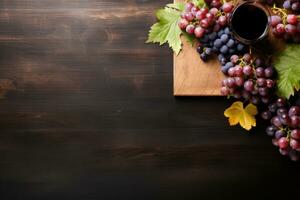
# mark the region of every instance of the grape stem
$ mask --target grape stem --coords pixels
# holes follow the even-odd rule
[[[286,9],[277,7],[275,3],[271,9],[273,12],[273,13],[281,16],[283,21],[283,24],[286,25],[287,21],[287,11]]]

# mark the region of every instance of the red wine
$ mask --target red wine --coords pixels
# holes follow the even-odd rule
[[[267,35],[268,25],[268,16],[265,10],[259,6],[256,5],[250,2],[249,3],[248,2],[242,4],[236,8],[232,15],[231,22],[231,27],[236,36],[242,40],[246,41],[249,43],[254,42],[261,39],[265,36]]]

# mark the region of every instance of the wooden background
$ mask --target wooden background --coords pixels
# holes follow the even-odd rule
[[[166,47],[162,48],[155,45],[145,45],[148,29],[155,20],[154,11],[171,1],[162,0],[0,0],[0,89],[1,93],[0,108],[0,200],[121,200],[212,199],[252,199],[283,196],[288,200],[290,195],[299,195],[300,165],[291,162],[279,155],[276,148],[272,147],[270,139],[265,135],[263,126],[259,127],[249,134],[237,127],[230,128],[222,112],[230,104],[224,97],[174,98],[172,88],[172,52]]]

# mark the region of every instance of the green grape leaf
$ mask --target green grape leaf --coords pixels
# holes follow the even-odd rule
[[[205,0],[194,0],[191,2],[195,3],[193,4],[201,8],[202,7],[206,5],[207,4],[203,1]]]
[[[175,53],[178,54],[182,48],[182,43],[180,39],[180,34],[181,36],[182,32],[178,25],[178,22],[180,18],[180,13],[182,12],[179,10],[184,8],[181,4],[173,3],[175,4],[170,4],[163,9],[161,9],[156,12],[156,16],[158,20],[158,22],[154,24],[151,28],[149,32],[148,39],[145,43],[158,43],[161,45],[168,43],[170,48],[172,48]]]
[[[171,4],[167,4],[166,7],[175,9],[181,11],[183,11],[185,7],[185,3],[169,3]]]
[[[294,95],[295,90],[299,90],[300,88],[300,45],[294,44],[290,44],[292,45],[287,45],[285,49],[277,55],[277,58],[275,62],[275,67],[278,73],[277,93],[281,96],[288,98],[292,95]]]
[[[194,44],[196,40],[197,39],[193,36],[185,32],[183,32],[183,35],[186,39],[188,43],[192,46],[194,46]]]

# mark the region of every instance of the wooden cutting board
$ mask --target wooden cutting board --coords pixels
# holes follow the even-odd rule
[[[186,40],[182,37],[183,44],[183,48],[179,55],[174,55],[174,96],[221,96],[220,91],[221,82],[224,76],[220,69],[220,64],[217,59],[210,59],[210,61],[206,63],[202,62],[195,48],[188,44]],[[175,2],[182,2],[185,0],[175,0]]]

